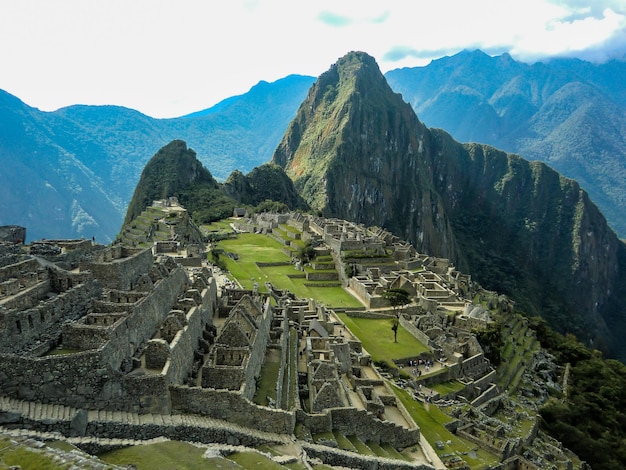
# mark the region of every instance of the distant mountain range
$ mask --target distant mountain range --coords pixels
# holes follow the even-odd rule
[[[260,82],[244,95],[229,98],[210,109],[175,119],[154,119],[127,108],[112,106],[72,106],[53,112],[42,112],[25,104],[10,94],[0,91],[0,159],[3,169],[0,173],[0,225],[16,224],[27,227],[27,239],[95,237],[104,244],[112,241],[120,230],[128,205],[145,164],[161,147],[173,140],[182,138],[198,153],[202,162],[217,179],[224,179],[235,169],[247,171],[268,161],[314,78],[293,75],[272,83]]]
[[[154,119],[130,109],[112,106],[72,106],[53,112],[42,112],[25,104],[10,94],[0,91],[0,157],[3,167],[0,177],[0,224],[26,225],[28,241],[40,238],[95,237],[104,243],[113,240],[118,233],[134,188],[147,161],[161,147],[175,139],[184,140],[216,179],[224,181],[235,168],[245,173],[269,160],[316,77],[292,75],[272,83],[260,82],[246,94],[229,98],[209,109],[174,119]],[[437,60],[424,67],[390,71],[385,76],[394,91],[400,92],[427,126],[443,128],[457,140],[486,143],[531,159],[544,161],[567,177],[576,179],[601,209],[618,235],[626,236],[626,92],[626,63],[615,61],[600,65],[574,60],[558,60],[530,65],[517,62],[507,55],[492,57],[475,50]]]
[[[229,98],[208,109],[175,119],[155,119],[130,109],[113,106],[72,106],[53,112],[42,112],[25,104],[10,94],[0,91],[0,157],[3,167],[1,177],[0,224],[15,224],[27,227],[27,239],[50,238],[97,237],[100,241],[110,242],[118,232],[134,188],[147,161],[161,147],[172,140],[181,139],[197,152],[198,157],[217,180],[224,180],[235,168],[245,173],[269,159],[316,77],[292,75],[272,83],[260,82],[247,93]],[[457,141],[486,143],[527,158],[546,162],[566,176],[577,180],[599,206],[613,228],[622,237],[626,236],[626,91],[626,63],[618,61],[597,65],[581,61],[564,59],[530,65],[514,61],[508,54],[492,58],[479,50],[436,60],[427,66],[389,71],[386,75],[388,83],[409,102],[426,125],[446,129]]]
[[[519,154],[529,160],[543,161],[567,177],[577,180],[601,209],[611,225],[622,237],[626,237],[626,85],[626,62],[616,60],[597,65],[575,59],[558,59],[530,65],[513,60],[507,53],[493,58],[476,49],[433,61],[428,66],[394,70],[385,74],[390,86],[412,105],[418,116],[427,126],[445,129],[458,141],[487,143],[503,150]]]

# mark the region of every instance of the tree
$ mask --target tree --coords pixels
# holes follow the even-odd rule
[[[305,245],[300,248],[297,253],[297,256],[303,264],[307,263],[311,261],[316,257],[316,253],[311,241],[307,241]]]
[[[391,330],[392,329],[394,333],[394,342],[398,343],[397,342],[397,333],[399,325],[398,317],[393,319]]]
[[[388,289],[382,293],[382,297],[386,299],[391,305],[397,318],[399,318],[400,312],[401,314],[402,307],[410,303],[410,294],[404,289],[390,288],[392,289]]]
[[[397,333],[399,325],[399,317],[402,309],[404,305],[410,303],[410,294],[406,290],[402,289],[390,288],[392,289],[388,289],[382,293],[382,297],[386,299],[390,303],[393,308],[395,316],[391,327],[394,333],[394,342],[397,342]]]

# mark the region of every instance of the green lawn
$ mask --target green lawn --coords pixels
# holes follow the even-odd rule
[[[252,402],[264,406],[269,406],[269,401],[268,397],[274,400],[277,398],[276,394],[277,380],[279,375],[280,365],[280,351],[268,349],[261,371],[259,385]]]
[[[340,318],[352,333],[357,336],[374,361],[383,361],[393,366],[392,360],[413,357],[430,350],[427,346],[420,342],[405,329],[400,326],[398,327],[397,342],[394,342],[394,335],[392,329],[392,319],[370,319],[350,317],[345,314],[339,314]]]
[[[485,469],[500,462],[498,456],[490,453],[478,447],[473,443],[457,436],[446,429],[444,424],[453,420],[433,404],[426,405],[413,399],[408,392],[392,384],[392,388],[416,423],[420,428],[421,432],[428,442],[434,447],[434,442],[441,441],[445,443],[451,440],[451,444],[446,444],[443,450],[434,449],[439,455],[448,454],[460,454],[461,458],[469,465],[471,469]]]
[[[430,387],[437,392],[442,396],[444,396],[452,392],[458,392],[464,389],[465,385],[459,381],[453,380],[455,381],[450,381],[437,384]]]
[[[23,470],[64,470],[67,466],[55,461],[52,454],[46,455],[33,448],[15,443],[11,439],[2,437],[0,440],[0,469],[10,468],[12,465]]]
[[[362,307],[361,303],[341,287],[325,287],[305,286],[305,284],[316,284],[301,278],[290,278],[289,275],[305,274],[295,269],[294,265],[260,267],[255,263],[282,262],[290,262],[290,258],[282,251],[283,245],[270,237],[264,235],[246,233],[239,235],[237,239],[219,241],[218,247],[228,252],[238,254],[238,261],[221,254],[221,258],[225,261],[227,268],[233,277],[237,279],[244,288],[251,289],[256,281],[259,285],[260,291],[265,291],[265,282],[269,281],[276,287],[280,289],[286,289],[301,298],[313,298],[331,307],[355,308]]]
[[[99,455],[99,458],[108,463],[119,465],[133,465],[139,470],[151,470],[156,468],[164,470],[192,470],[209,467],[211,460],[214,465],[225,464],[222,468],[239,468],[235,466],[228,466],[228,461],[222,458],[210,459],[203,459],[204,449],[195,445],[176,441],[168,441],[159,443],[134,446],[116,450]]]

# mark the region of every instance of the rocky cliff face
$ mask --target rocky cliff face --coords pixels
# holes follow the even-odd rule
[[[619,338],[626,329],[624,318],[626,310],[617,299],[626,284],[625,248],[608,226],[603,216],[576,182],[563,177],[543,163],[531,162],[488,146],[473,144],[460,144],[443,131],[426,128],[400,96],[392,92],[373,59],[364,53],[353,52],[342,58],[314,84],[274,154],[273,161],[284,167],[307,202],[322,214],[385,227],[413,243],[419,251],[452,259],[458,267],[471,273],[478,282],[513,297],[526,313],[543,315],[559,331],[570,332],[622,359],[626,358],[626,349]]]
[[[427,129],[419,121],[409,105],[390,89],[373,58],[364,53],[354,52],[342,58],[313,85],[273,156],[273,162],[283,166],[306,201],[324,216],[335,217],[388,228],[400,236],[434,253],[452,258],[456,256],[455,240],[448,221],[444,214],[442,200],[434,189],[431,169],[433,157]]]
[[[516,155],[506,153],[485,145],[457,143],[443,131],[431,130],[432,143],[441,157],[436,160],[433,170],[436,189],[443,197],[445,212],[450,221],[459,244],[459,264],[466,266],[483,285],[516,298],[519,307],[528,313],[544,316],[558,329],[575,333],[578,337],[606,350],[615,351],[622,348],[614,332],[623,327],[624,321],[614,321],[613,314],[624,311],[623,307],[616,307],[611,300],[626,278],[618,260],[623,259],[625,246],[608,226],[605,219],[576,181],[564,177],[541,162],[530,162]]]
[[[385,74],[391,87],[399,92],[428,126],[446,129],[459,142],[481,142],[531,159],[545,162],[562,174],[579,182],[588,193],[620,236],[626,239],[626,95],[623,84],[626,79],[626,60],[613,60],[603,63],[593,63],[572,59],[557,59],[529,64],[515,61],[508,53],[492,57],[479,50],[467,51],[435,60],[427,66],[392,70]]]

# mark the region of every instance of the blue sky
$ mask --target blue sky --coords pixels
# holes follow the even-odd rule
[[[492,55],[508,52],[516,59],[531,62],[554,56],[571,56],[593,61],[603,61],[626,54],[626,0],[377,0],[225,0],[220,2],[209,0],[0,0],[0,88],[45,111],[73,104],[113,104],[133,108],[154,117],[174,117],[209,107],[225,98],[246,92],[260,80],[273,81],[293,73],[317,76],[350,50],[362,50],[375,57],[383,72],[400,67],[424,66],[434,59],[466,49],[480,49]]]

